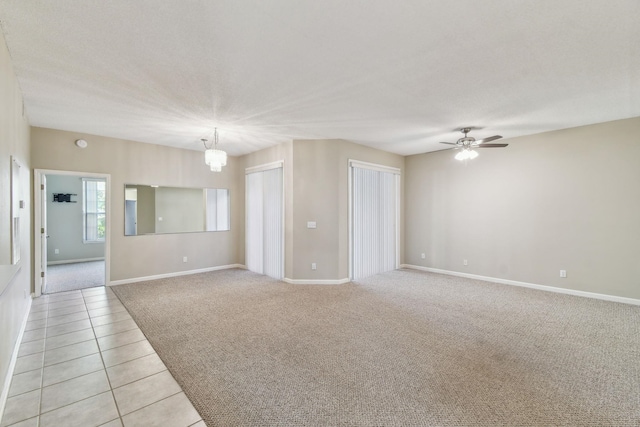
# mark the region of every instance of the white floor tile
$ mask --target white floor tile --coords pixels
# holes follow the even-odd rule
[[[95,372],[66,381],[50,386],[42,388],[41,405],[41,411],[44,413],[79,401],[102,393],[110,390],[108,379],[104,370],[100,370]]]
[[[47,325],[48,327],[74,322],[85,319],[87,319],[90,317],[86,311],[76,313],[68,314],[60,316],[50,317],[48,319]]]
[[[43,365],[43,358],[44,353],[38,353],[26,356],[17,358],[16,363],[14,370],[14,375],[29,371],[36,369],[41,369]]]
[[[91,328],[91,322],[87,319],[50,327],[47,328],[46,335],[47,338],[54,337],[60,335]]]
[[[48,386],[103,369],[104,367],[99,353],[91,355],[50,366],[44,368],[43,382],[43,386]]]
[[[44,351],[44,347],[45,339],[33,341],[23,343],[19,346],[18,357],[21,357],[37,353]]]
[[[68,333],[61,335],[57,335],[52,337],[45,340],[45,350],[49,351],[57,348],[66,346],[84,341],[93,340],[96,338],[92,329],[88,328],[73,332]]]
[[[168,371],[164,371],[118,388],[114,389],[114,395],[121,415],[127,414],[168,397],[183,391]]]
[[[122,363],[127,362],[134,359],[154,353],[154,348],[145,340],[101,352],[106,368]]]
[[[37,369],[26,372],[19,374],[14,375],[12,378],[11,385],[9,390],[8,397],[12,397],[21,394],[39,389],[41,387],[42,375],[42,369]]]
[[[93,354],[99,352],[97,343],[95,339],[90,339],[92,340],[85,341],[51,350],[45,351],[44,366],[48,366]]]
[[[109,335],[111,335],[139,328],[133,319],[125,320],[109,324],[93,327],[97,338],[100,338]]]
[[[62,426],[69,427],[77,427],[98,426],[118,418],[118,414],[113,397],[110,391],[75,403],[41,415],[40,418],[40,427],[58,427]]]
[[[114,388],[119,387],[123,385],[157,373],[166,370],[167,368],[157,354],[154,353],[149,355],[117,365],[107,368],[107,372],[112,386]]]
[[[94,327],[99,326],[105,325],[118,322],[124,320],[128,320],[132,319],[127,311],[122,311],[115,313],[91,318],[91,322]]]
[[[133,343],[140,341],[147,339],[146,338],[140,329],[132,329],[132,330],[99,338],[98,337],[98,342],[101,351],[105,351],[114,348]]]
[[[17,358],[3,418],[0,422],[0,427],[94,426],[111,427],[160,425],[204,427],[202,420],[125,308],[110,289],[102,287],[42,296],[34,300]]]
[[[40,389],[9,398],[7,400],[3,417],[0,426],[3,427],[8,426],[17,422],[29,419],[38,415],[39,404],[40,400]]]
[[[187,427],[199,421],[201,417],[184,394],[182,392],[168,398],[145,407],[128,415],[123,416],[124,427],[155,426],[172,426],[177,427],[182,426]]]

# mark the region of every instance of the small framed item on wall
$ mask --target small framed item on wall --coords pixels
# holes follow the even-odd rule
[[[20,260],[21,249],[20,244],[20,209],[24,207],[24,202],[21,197],[20,173],[21,167],[16,158],[12,156],[11,161],[11,260],[12,264],[18,264]]]

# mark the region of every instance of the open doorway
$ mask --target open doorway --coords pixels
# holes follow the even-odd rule
[[[109,257],[108,244],[109,212],[109,175],[47,170],[36,170],[34,182],[36,187],[34,222],[36,228],[35,261],[35,277],[40,279],[36,284],[36,295],[62,292],[99,286],[108,285]]]

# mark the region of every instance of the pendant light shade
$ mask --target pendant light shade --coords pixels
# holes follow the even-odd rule
[[[214,133],[214,141],[212,146],[207,146],[207,139],[201,139],[205,147],[205,163],[210,166],[210,170],[213,172],[220,172],[223,166],[226,166],[227,162],[227,153],[224,151],[217,148],[218,141],[218,137],[217,128],[215,128]]]

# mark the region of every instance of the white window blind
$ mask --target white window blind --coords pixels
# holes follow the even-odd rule
[[[284,275],[283,210],[283,167],[278,167],[270,169],[247,173],[246,178],[246,265],[249,270],[278,279],[282,279]]]
[[[84,235],[83,237],[85,242],[101,242],[105,240],[106,230],[106,182],[103,180],[89,179],[83,178],[83,205]]]
[[[205,192],[206,204],[206,231],[229,230],[229,204],[228,189],[211,189],[207,188]]]
[[[379,273],[396,269],[398,265],[398,219],[399,173],[392,169],[385,171],[380,167],[369,168],[364,165],[351,164],[351,207],[352,211],[351,230],[352,279],[357,280]]]

